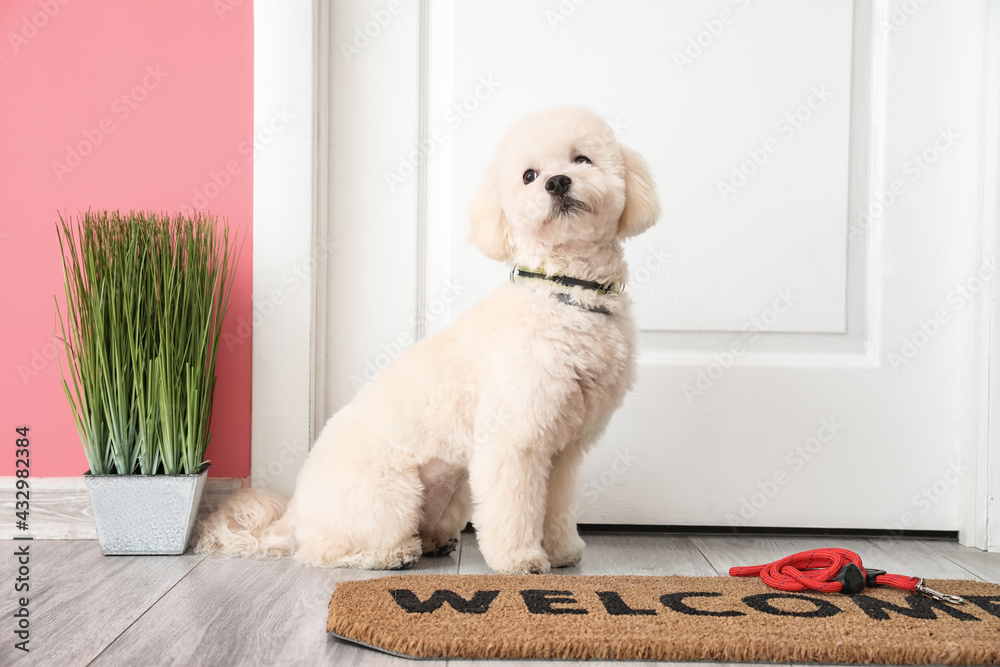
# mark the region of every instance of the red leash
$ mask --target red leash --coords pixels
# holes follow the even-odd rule
[[[886,573],[882,570],[864,567],[858,553],[838,548],[825,548],[802,552],[765,565],[730,568],[730,576],[759,576],[764,583],[773,588],[786,591],[814,590],[824,592],[840,592],[846,594],[855,594],[867,587],[879,585],[888,585],[927,596],[937,600],[954,604],[965,603],[961,597],[943,594],[927,587],[921,578]]]

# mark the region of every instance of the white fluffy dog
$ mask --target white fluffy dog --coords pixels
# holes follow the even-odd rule
[[[503,143],[471,210],[471,239],[487,257],[513,264],[512,279],[440,332],[416,344],[328,421],[303,467],[287,509],[279,498],[251,490],[239,491],[197,529],[198,552],[263,557],[290,556],[317,566],[398,569],[413,563],[421,556],[450,554],[471,514],[485,562],[498,573],[541,573],[580,562],[584,546],[571,511],[580,459],[600,435],[632,384],[635,345],[629,298],[621,292],[627,273],[621,241],[652,226],[660,214],[652,180],[641,157],[617,143],[609,126],[587,110],[559,107],[534,115],[515,126]]]

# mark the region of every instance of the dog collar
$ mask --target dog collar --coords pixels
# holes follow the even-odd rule
[[[527,269],[523,267],[513,266],[511,273],[511,281],[513,282],[515,278],[522,278],[544,280],[569,287],[579,287],[590,290],[595,291],[599,294],[619,293],[621,285],[612,282],[603,284],[595,281],[588,281],[571,277],[559,275],[549,275],[540,270]]]
[[[565,286],[575,286],[594,291],[600,294],[613,294],[619,292],[615,283],[602,284],[595,281],[588,281],[560,275],[551,276],[539,270],[531,270],[515,266],[511,269],[511,283],[515,282],[515,278],[544,280]],[[606,306],[591,306],[575,300],[567,293],[551,293],[553,297],[565,304],[574,306],[583,310],[611,316],[612,312]]]
[[[609,309],[603,306],[592,306],[575,301],[567,294],[563,293],[555,293],[553,295],[556,299],[565,304],[574,306],[586,311],[598,313],[606,315],[610,315],[613,313]]]

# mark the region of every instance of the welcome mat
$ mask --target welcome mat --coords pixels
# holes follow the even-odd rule
[[[406,575],[337,584],[329,605],[328,631],[337,637],[394,654],[415,658],[598,659],[605,660],[736,661],[913,664],[1000,664],[1000,585],[960,580],[927,581],[930,588],[964,597],[967,604],[953,606],[890,587],[868,588],[858,595],[783,592],[771,589],[756,579],[709,577],[429,575]]]

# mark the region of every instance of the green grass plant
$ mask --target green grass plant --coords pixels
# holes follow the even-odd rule
[[[237,256],[228,225],[208,214],[180,215],[99,210],[82,213],[75,222],[60,217],[58,228],[65,282],[65,316],[55,301],[67,362],[62,383],[93,474],[198,474],[204,462],[209,441],[215,383],[215,369],[222,324],[228,307]]]

